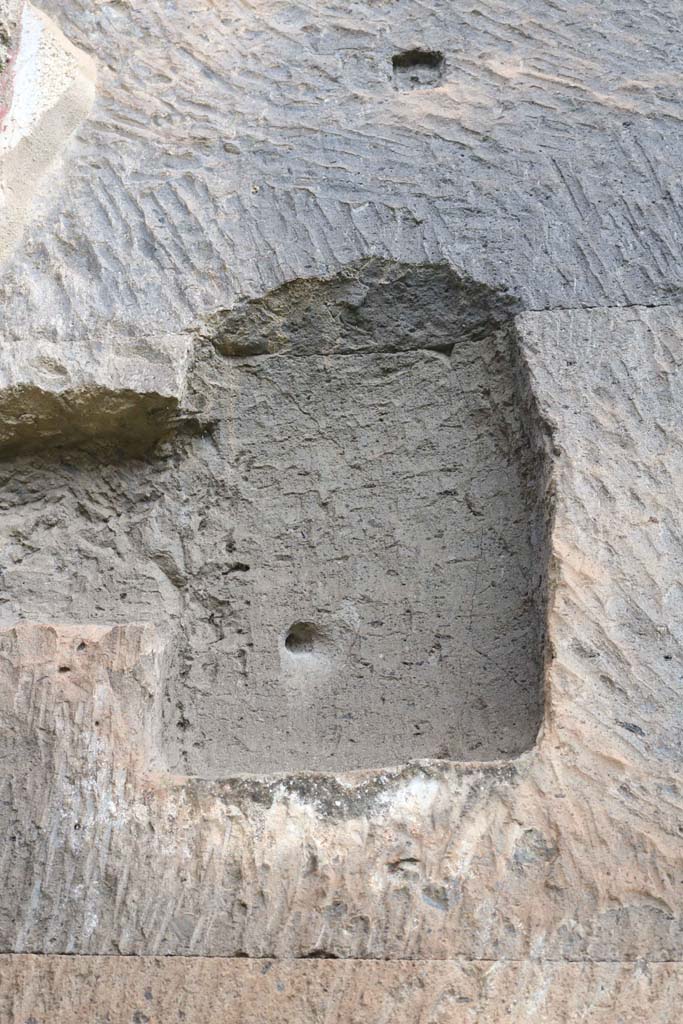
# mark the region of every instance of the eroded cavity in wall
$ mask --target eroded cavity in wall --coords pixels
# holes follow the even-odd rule
[[[186,413],[211,429],[163,443],[139,459],[106,448],[59,450],[3,464],[0,522],[6,540],[3,619],[91,622],[151,621],[168,634],[175,654],[163,698],[163,747],[168,768],[210,778],[236,773],[379,768],[421,758],[484,760],[513,757],[534,744],[542,711],[548,500],[544,429],[530,395],[508,300],[437,265],[414,267],[371,259],[326,280],[297,280],[264,297],[212,315],[200,325]]]

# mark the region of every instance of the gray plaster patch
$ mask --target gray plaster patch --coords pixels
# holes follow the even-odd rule
[[[298,282],[234,311],[208,317],[190,379],[188,411],[213,428],[202,436],[178,438],[147,459],[125,460],[73,451],[18,460],[3,471],[0,525],[4,539],[3,622],[20,617],[78,622],[152,621],[171,634],[177,657],[165,685],[163,744],[170,768],[210,778],[233,773],[382,767],[418,758],[489,759],[512,757],[532,745],[540,722],[545,570],[545,477],[537,442],[541,428],[526,390],[512,322],[504,317],[505,300],[466,283],[442,266],[409,268],[371,260],[327,281]]]

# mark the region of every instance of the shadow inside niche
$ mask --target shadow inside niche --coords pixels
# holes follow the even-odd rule
[[[369,259],[327,279],[300,279],[234,309],[215,312],[202,327],[208,344],[197,366],[193,394],[204,415],[218,423],[214,470],[234,482],[235,501],[224,510],[237,556],[253,568],[230,593],[231,645],[239,650],[239,672],[207,647],[177,682],[177,693],[207,692],[206,701],[192,699],[199,747],[189,748],[166,731],[175,762],[201,774],[347,769],[393,765],[417,758],[484,760],[513,757],[533,745],[542,715],[548,508],[545,435],[521,360],[509,299],[440,265],[413,266]]]
[[[398,89],[412,89],[433,87],[442,80],[444,69],[444,55],[439,51],[420,49],[413,49],[396,53],[392,58],[392,66],[394,86]]]

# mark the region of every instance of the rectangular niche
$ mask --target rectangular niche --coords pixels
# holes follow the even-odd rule
[[[513,321],[502,298],[440,265],[416,267],[373,260],[349,268],[332,279],[297,280],[261,298],[207,319],[189,390],[190,409],[215,424],[211,435],[178,438],[139,460],[73,451],[16,458],[2,468],[0,526],[6,538],[3,617],[70,622],[154,622],[172,635],[176,656],[163,694],[163,755],[170,770],[197,776],[384,768],[417,759],[487,760],[513,757],[533,745],[541,721],[548,519],[543,433],[520,363]]]
[[[492,308],[491,295],[440,267],[409,268],[375,261],[326,281],[298,281],[215,319],[211,328],[216,354],[207,357],[199,390],[207,396],[217,424],[212,469],[235,488],[219,514],[231,544],[230,561],[242,567],[231,590],[230,622],[222,628],[235,645],[229,654],[190,656],[186,690],[178,689],[189,724],[174,740],[178,767],[209,774],[374,768],[420,759],[486,760],[513,757],[534,744],[542,712],[546,555],[545,479],[540,427],[521,372],[513,321]],[[200,687],[206,699],[188,698]]]

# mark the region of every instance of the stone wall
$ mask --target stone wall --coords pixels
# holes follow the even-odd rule
[[[23,11],[12,97],[0,137],[2,244],[0,386],[0,1018],[10,1024],[324,1021],[473,1024],[480,1021],[623,1024],[675,1021],[682,988],[679,575],[683,562],[680,265],[676,5],[586,5],[429,3],[230,4],[68,3]]]

